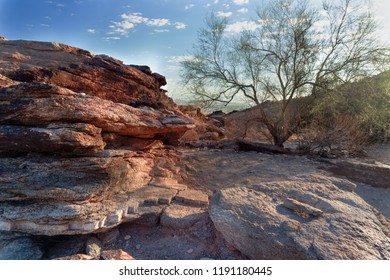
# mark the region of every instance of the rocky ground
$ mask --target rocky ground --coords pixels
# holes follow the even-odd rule
[[[225,150],[213,149],[181,149],[181,163],[182,168],[181,176],[184,183],[211,196],[218,191],[224,189],[235,188],[268,182],[287,181],[299,181],[303,178],[313,177],[324,178],[334,175],[324,169],[330,164],[320,159],[286,155],[272,155],[253,152],[240,152],[230,149]],[[167,228],[163,226],[152,227],[126,224],[120,227],[117,242],[108,248],[120,248],[138,259],[200,259],[204,258],[221,259],[243,259],[248,258],[221,241],[219,244],[194,237],[189,230],[184,229],[178,230]],[[366,184],[356,182],[357,186],[355,192],[364,200],[390,219],[390,189],[376,188]],[[209,230],[215,234],[219,234],[211,224],[210,229],[204,228],[204,232]]]

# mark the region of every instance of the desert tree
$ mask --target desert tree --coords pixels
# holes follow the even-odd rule
[[[258,106],[259,119],[272,136],[274,145],[282,146],[301,125],[302,118],[301,113],[303,109],[310,105],[311,100],[323,92],[374,73],[387,55],[387,49],[376,40],[375,33],[377,26],[368,6],[364,5],[361,1],[345,0],[330,2],[325,0],[320,7],[312,7],[308,1],[292,0],[271,1],[258,9],[256,18],[251,22],[247,22],[247,28],[237,33],[234,32],[234,24],[230,24],[226,18],[221,18],[213,14],[207,17],[205,27],[200,30],[190,58],[182,62],[182,78],[189,91],[204,102],[219,102],[228,104],[235,99],[244,97],[248,101]],[[299,102],[294,101],[303,96]]]

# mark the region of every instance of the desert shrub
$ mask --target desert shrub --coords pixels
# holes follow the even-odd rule
[[[360,154],[368,144],[384,142],[388,141],[390,133],[390,70],[373,77],[363,79],[357,82],[346,84],[330,92],[323,92],[315,98],[307,120],[307,125],[300,135],[300,150],[307,152],[316,152],[322,154],[343,154],[353,155]]]
[[[298,137],[298,149],[304,153],[314,153],[326,157],[353,156],[360,156],[364,154],[364,150],[368,141],[367,137],[356,118],[344,114],[338,116],[332,122],[328,119],[318,118],[312,121],[308,127],[301,131]]]

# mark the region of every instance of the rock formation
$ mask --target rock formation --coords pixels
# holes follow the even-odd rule
[[[169,204],[179,191],[187,188],[172,180],[167,184],[166,179],[173,176],[174,162],[171,156],[164,156],[164,144],[177,144],[179,137],[194,126],[192,119],[184,115],[160,87],[166,83],[164,76],[152,72],[147,66],[128,66],[117,60],[104,55],[94,55],[86,51],[62,44],[26,41],[11,41],[1,40],[0,48],[0,231],[40,235],[70,235],[103,232],[122,223],[139,219],[148,214],[160,212]],[[165,170],[163,164],[172,167]]]
[[[165,95],[165,91],[159,87],[166,84],[165,77],[153,72],[147,66],[135,67],[125,65],[120,61],[105,55],[94,55],[87,51],[66,45],[57,43],[16,40],[0,41],[0,74],[13,81],[30,83],[35,82],[46,83],[66,88],[78,93],[82,93],[99,98],[129,105],[144,105],[169,111],[178,112],[177,107],[173,101]]]

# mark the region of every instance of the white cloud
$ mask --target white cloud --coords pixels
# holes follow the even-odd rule
[[[165,18],[151,18],[145,17],[140,13],[125,13],[120,16],[122,20],[120,22],[112,21],[112,24],[108,27],[112,30],[106,33],[112,35],[118,34],[116,35],[127,36],[130,30],[133,29],[139,25],[159,27],[166,27],[171,26],[177,29],[186,29],[186,24],[182,22],[178,22],[172,23],[169,19]],[[154,31],[158,33],[167,32],[170,30],[166,28],[164,29],[155,29]]]
[[[250,3],[249,2],[249,0],[233,0],[233,3],[237,5],[242,5]]]
[[[121,17],[123,19],[126,21],[130,22],[134,24],[142,23],[149,19],[146,18],[141,16],[143,14],[139,13],[134,13],[132,14],[122,14]]]
[[[187,5],[185,6],[185,10],[188,10],[194,7],[196,5],[192,4]]]
[[[246,8],[242,8],[236,11],[243,14],[244,14],[248,12],[249,10]]]
[[[105,37],[101,38],[105,41],[118,40],[122,39],[119,37],[111,36],[109,37]]]
[[[164,27],[171,26],[177,29],[186,29],[186,24],[182,22],[178,22],[172,23],[169,19],[163,18],[151,18],[145,17],[140,13],[129,13],[127,14],[122,14],[121,17],[122,21],[118,22],[112,21],[112,23],[109,27],[113,31],[106,33],[112,35],[117,34],[123,36],[127,36],[130,30],[135,28],[137,25],[141,25],[159,27]],[[155,32],[165,32],[169,29],[156,29]]]
[[[214,4],[218,4],[219,2],[219,0],[214,0]]]
[[[95,34],[96,32],[96,30],[91,28],[92,29],[87,29],[87,33],[88,32],[92,34]]]
[[[232,12],[228,12],[218,11],[216,15],[220,17],[228,17],[232,16],[233,13]]]
[[[145,25],[152,26],[160,26],[158,27],[170,25],[170,20],[168,19],[148,19],[145,23],[147,24]]]
[[[252,21],[241,21],[237,22],[227,25],[226,30],[228,32],[234,33],[238,33],[244,31],[253,31],[259,28],[260,26],[260,24],[256,22]]]
[[[178,29],[185,29],[186,28],[186,24],[185,24],[181,22],[176,22],[175,24],[175,28]]]
[[[154,31],[157,33],[166,33],[171,31],[168,29],[155,29]]]
[[[171,56],[167,57],[167,62],[172,63],[179,63],[184,61],[193,60],[194,58],[193,56],[187,55],[183,55],[181,56]]]

